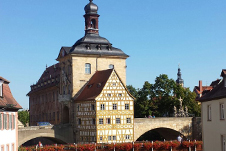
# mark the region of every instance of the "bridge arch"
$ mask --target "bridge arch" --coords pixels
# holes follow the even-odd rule
[[[135,118],[134,121],[134,141],[135,141],[141,136],[147,132],[151,130],[159,130],[160,133],[160,130],[164,130],[178,132],[177,135],[181,134],[187,137],[190,135],[191,135],[192,127],[191,128],[192,122],[192,117],[163,117],[159,118]]]
[[[136,140],[134,141],[142,141],[146,140],[150,141],[155,140],[162,140],[160,141],[167,140],[176,140],[179,135],[184,135],[179,132],[175,130],[169,128],[161,127],[159,128],[152,129],[146,132],[145,132]],[[186,138],[185,136],[184,138]]]
[[[58,141],[63,143],[67,143],[67,139],[62,136],[56,135],[52,133],[36,133],[32,134],[22,138],[22,139],[19,140],[18,144],[19,146],[30,140],[40,137],[45,138],[51,138]]]
[[[74,142],[73,137],[73,132],[72,128],[70,124],[62,124],[64,125],[50,126],[33,126],[29,127],[19,128],[18,132],[19,134],[18,144],[19,146],[30,140],[34,139],[35,138],[41,137],[46,138],[50,138],[67,143],[72,143]]]

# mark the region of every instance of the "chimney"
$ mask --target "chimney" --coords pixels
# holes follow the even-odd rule
[[[202,80],[199,80],[199,83],[200,95],[201,98],[203,90],[202,85]]]
[[[226,69],[223,69],[221,73],[222,78],[223,76],[224,87],[226,87]]]

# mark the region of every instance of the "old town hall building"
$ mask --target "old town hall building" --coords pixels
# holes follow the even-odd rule
[[[129,56],[119,49],[112,46],[112,44],[105,38],[99,36],[98,19],[99,19],[98,8],[91,0],[84,8],[85,12],[85,36],[80,39],[71,47],[62,47],[57,58],[58,63],[46,68],[37,83],[31,86],[31,90],[28,94],[29,98],[30,112],[30,125],[36,125],[37,122],[43,122],[47,121],[53,124],[71,123],[73,129],[74,141],[77,143],[88,143],[93,142],[100,143],[123,142],[132,142],[134,135],[134,99],[126,88],[126,60]]]

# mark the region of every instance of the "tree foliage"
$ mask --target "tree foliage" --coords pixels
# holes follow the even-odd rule
[[[25,124],[29,123],[29,112],[25,110],[21,111],[18,111],[18,118],[22,123],[24,126],[28,126]]]
[[[134,105],[135,111],[134,110],[135,117],[144,117],[150,115],[154,115],[159,117],[166,116],[172,116],[174,112],[174,106],[176,106],[178,110],[180,106],[179,98],[183,98],[183,107],[187,106],[188,108],[188,113],[192,115],[199,116],[200,116],[201,113],[200,106],[195,100],[196,95],[187,88],[183,88],[182,86],[176,84],[176,83],[173,79],[169,79],[167,75],[163,74],[159,75],[161,76],[156,77],[155,82],[154,84],[150,84],[150,83],[146,81],[141,89],[136,89],[132,86],[131,85],[127,86],[127,88],[132,95],[136,98],[135,101],[135,107]]]

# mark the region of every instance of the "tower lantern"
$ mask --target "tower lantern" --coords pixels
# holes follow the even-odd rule
[[[84,17],[85,19],[85,34],[99,34],[98,24],[98,20],[99,16],[97,13],[98,9],[98,6],[92,2],[92,0],[90,0],[90,2],[84,7],[85,13]]]

